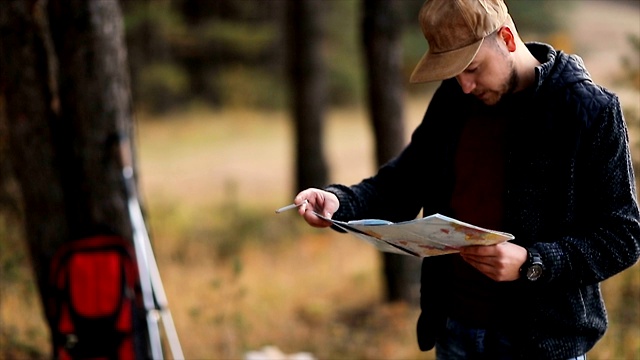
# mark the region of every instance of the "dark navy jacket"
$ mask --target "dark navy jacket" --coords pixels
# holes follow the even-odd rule
[[[503,283],[511,295],[506,300],[517,312],[510,315],[509,331],[517,336],[523,354],[530,358],[563,359],[587,353],[603,335],[607,327],[607,318],[599,283],[633,265],[640,256],[640,224],[627,131],[618,98],[607,90],[593,83],[580,58],[557,51],[544,43],[528,43],[529,50],[543,63],[536,70],[536,84],[522,104],[511,100],[508,119],[504,199],[505,219],[503,231],[515,234],[515,244],[537,248],[546,267],[544,277],[533,284],[522,280]],[[423,121],[414,132],[410,143],[399,156],[380,168],[377,174],[353,186],[333,185],[326,188],[338,196],[341,205],[333,217],[340,220],[376,218],[398,221],[414,219],[422,211],[426,216],[433,213],[452,214],[449,207],[454,181],[454,155],[463,124],[471,111],[494,111],[471,96],[463,93],[454,78],[442,82],[432,98]],[[430,350],[444,326],[449,279],[447,275],[448,255],[423,259],[421,301],[422,312],[417,327],[418,344],[422,350]]]

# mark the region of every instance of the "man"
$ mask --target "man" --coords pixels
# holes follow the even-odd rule
[[[411,82],[443,81],[435,93],[423,119],[404,151],[372,176],[353,186],[331,185],[324,189],[308,189],[299,193],[294,200],[302,217],[312,226],[323,227],[331,225],[313,214],[313,210],[340,220],[378,218],[396,221],[413,220],[422,209],[424,214],[441,213],[469,223],[514,234],[516,239],[499,245],[470,247],[457,254],[430,257],[423,259],[421,301],[422,312],[417,325],[418,344],[423,351],[435,348],[437,359],[501,359],[524,358],[549,359],[582,359],[606,331],[607,320],[599,283],[633,265],[640,255],[640,222],[626,128],[617,96],[592,82],[580,58],[560,52],[543,43],[522,43],[503,0],[428,0],[420,11],[419,21],[430,48],[412,73]]]

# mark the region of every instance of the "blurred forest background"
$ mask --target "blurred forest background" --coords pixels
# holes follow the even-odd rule
[[[294,213],[273,214],[274,209],[291,202],[294,193],[294,137],[291,120],[291,92],[287,71],[288,52],[284,13],[285,1],[277,0],[121,0],[132,84],[141,193],[159,267],[185,355],[189,359],[241,359],[246,352],[274,344],[286,353],[309,352],[319,359],[432,359],[433,353],[418,352],[414,332],[418,311],[414,304],[383,302],[380,254],[366,244],[328,230],[309,229]],[[620,94],[631,135],[635,165],[640,161],[640,1],[554,0],[512,0],[506,2],[524,40],[546,41],[567,52],[581,54],[596,81]],[[366,85],[361,35],[361,6],[358,0],[326,0],[322,53],[326,62],[328,91],[324,147],[329,164],[331,182],[354,183],[375,171],[371,126],[365,106]],[[48,334],[29,263],[16,184],[4,160],[8,147],[1,120],[0,132],[0,359],[42,359],[50,357]],[[636,266],[602,284],[612,325],[604,338],[588,356],[592,359],[636,359],[640,357],[640,267]],[[422,117],[435,84],[408,85],[409,73],[427,48],[416,19],[422,0],[403,0],[402,65],[405,96],[406,139]]]
[[[187,108],[196,104],[217,108],[248,108],[266,110],[287,110],[289,99],[286,69],[289,49],[285,24],[285,1],[233,0],[123,1],[136,106],[152,114],[160,114]],[[351,0],[326,1],[325,13],[321,14],[324,22],[323,55],[327,68],[329,105],[340,107],[361,105],[364,98],[364,74],[361,27],[360,2]],[[563,37],[561,19],[555,19],[561,12],[572,11],[570,2],[561,5],[551,1],[512,1],[511,9],[518,17],[520,27],[527,33]],[[404,78],[408,79],[414,65],[427,48],[417,22],[417,15],[423,0],[401,0],[403,35],[403,66]],[[419,91],[422,87],[407,87],[407,91]]]

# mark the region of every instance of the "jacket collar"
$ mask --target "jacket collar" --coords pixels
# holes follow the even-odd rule
[[[586,80],[591,81],[591,77],[586,68],[582,59],[576,55],[569,55],[561,51],[554,49],[551,45],[539,42],[530,42],[525,44],[535,58],[539,60],[542,64],[535,69],[536,74],[535,87],[534,91],[538,92],[545,83],[550,84],[554,84],[554,86],[562,86]]]

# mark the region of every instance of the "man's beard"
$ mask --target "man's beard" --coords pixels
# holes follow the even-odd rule
[[[514,67],[512,67],[510,73],[501,93],[495,103],[490,105],[495,105],[499,103],[506,97],[508,97],[514,93],[517,86],[519,82],[519,77]]]

